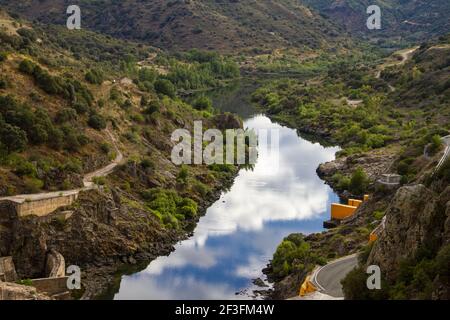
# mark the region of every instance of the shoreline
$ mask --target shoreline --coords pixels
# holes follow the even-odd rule
[[[199,206],[199,213],[196,220],[189,222],[181,232],[174,239],[163,244],[163,248],[158,252],[153,253],[147,252],[143,252],[133,258],[132,263],[118,262],[111,265],[96,266],[88,267],[88,276],[84,283],[90,288],[84,292],[80,299],[85,300],[112,300],[120,287],[121,278],[125,275],[139,272],[147,268],[150,263],[160,257],[170,255],[175,249],[175,244],[188,239],[192,236],[201,217],[205,216],[209,207],[219,200],[223,192],[233,184],[235,179],[239,173],[239,168],[234,175],[227,179],[220,185],[211,192],[211,196],[204,200]]]

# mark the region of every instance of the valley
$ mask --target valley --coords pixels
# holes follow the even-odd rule
[[[366,29],[368,1],[288,0],[234,1],[186,0],[156,1],[80,1],[82,28],[76,31],[65,28],[67,1],[0,1],[0,259],[0,301],[4,296],[25,299],[177,300],[308,300],[313,299],[382,300],[448,300],[450,292],[448,264],[450,260],[450,166],[448,140],[450,133],[450,33],[448,1],[374,1],[382,8],[382,30]],[[35,284],[42,280],[54,283],[65,279],[67,266],[78,266],[82,272],[81,288],[56,294]],[[239,138],[215,148],[213,154],[228,161],[210,164],[203,161],[203,152],[223,141],[228,129],[243,129],[246,136],[240,149]],[[258,132],[274,132],[266,150],[259,135],[257,163],[240,162],[239,151],[250,157],[252,144],[250,136]],[[372,291],[366,284],[368,267],[379,267],[381,288]],[[336,220],[331,204],[352,207],[352,215]],[[181,313],[208,314],[208,309],[182,306]],[[59,257],[59,277],[50,271],[55,256]],[[191,162],[174,162],[174,154]]]

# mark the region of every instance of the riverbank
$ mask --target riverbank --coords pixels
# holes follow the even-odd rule
[[[87,265],[84,274],[83,283],[84,291],[80,299],[104,299],[108,300],[113,299],[114,295],[119,289],[121,277],[124,275],[135,273],[145,269],[152,261],[161,256],[167,256],[175,250],[175,244],[192,236],[192,233],[201,217],[205,215],[208,208],[219,199],[222,192],[231,186],[238,172],[228,177],[215,187],[203,201],[199,204],[198,215],[196,219],[186,224],[184,228],[178,232],[169,232],[159,241],[153,244],[150,250],[134,253],[111,264],[112,260],[104,261],[107,263],[101,264]]]
[[[382,71],[374,74],[374,70],[364,67],[338,68],[329,72],[328,77],[319,78],[314,85],[292,81],[277,81],[257,91],[252,97],[270,117],[298,129],[299,133],[315,134],[329,143],[340,145],[342,149],[337,155],[337,159],[320,165],[317,170],[318,175],[344,198],[360,196],[364,193],[370,193],[370,198],[356,212],[353,217],[335,229],[316,235],[291,235],[280,244],[265,272],[270,279],[275,282],[275,289],[269,298],[284,299],[299,294],[299,288],[306,276],[315,266],[329,260],[328,256],[335,240],[345,245],[348,241],[351,245],[335,252],[336,257],[361,252],[361,267],[346,278],[346,288],[348,296],[353,298],[374,297],[373,293],[367,293],[362,282],[365,264],[376,259],[380,266],[384,264],[386,273],[407,272],[399,263],[401,259],[406,264],[421,269],[419,263],[427,261],[433,264],[439,261],[439,248],[445,252],[444,240],[430,232],[429,238],[439,238],[435,244],[429,245],[426,238],[402,239],[406,229],[414,230],[409,203],[429,203],[429,199],[446,198],[445,184],[440,180],[447,175],[442,171],[439,178],[435,168],[442,156],[442,137],[448,134],[448,124],[440,125],[446,117],[423,109],[432,99],[444,110],[449,107],[444,102],[424,94],[420,97],[414,93],[430,85],[427,78],[437,81],[443,69],[439,67],[424,68],[424,74],[414,76],[414,72],[427,62],[439,66],[440,52],[434,51],[432,46],[423,46],[405,51],[400,62],[381,66]],[[414,287],[411,274],[407,274],[403,280],[393,277],[387,280],[392,288],[379,294],[386,298],[400,296],[441,296],[442,291],[439,287],[433,295],[428,288],[440,275],[430,273],[429,281],[415,287],[415,293],[411,294],[404,287]],[[420,221],[430,229],[440,229],[439,234],[445,233],[443,229],[445,213],[442,207],[418,205],[417,210],[421,211]],[[388,241],[375,242],[374,251],[368,244],[370,232],[381,223],[383,217],[391,215],[393,221],[390,234],[384,230],[378,237],[395,239],[398,249],[393,244],[389,254],[381,249]],[[382,174],[399,174],[401,178],[399,185],[389,188],[375,183]],[[421,246],[425,246],[433,258],[429,261],[422,257],[416,258]],[[441,216],[439,223],[431,227],[431,216]],[[348,103],[349,98],[362,100],[357,106]],[[385,263],[401,253],[401,257],[395,263]],[[430,148],[434,150],[431,156],[427,152]],[[399,78],[408,80],[402,83]],[[294,241],[299,237],[303,241]]]

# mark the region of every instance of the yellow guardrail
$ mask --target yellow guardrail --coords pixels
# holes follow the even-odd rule
[[[301,285],[299,295],[303,297],[304,296],[310,293],[317,291],[317,289],[312,283],[310,280],[310,276],[308,275],[305,280]]]

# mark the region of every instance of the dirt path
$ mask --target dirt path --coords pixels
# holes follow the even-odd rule
[[[402,50],[395,53],[396,54],[400,55],[403,59],[400,61],[389,63],[382,64],[376,74],[376,78],[380,78],[381,76],[382,71],[389,67],[395,66],[399,66],[405,64],[412,56],[412,54],[420,47],[417,47],[419,46],[411,48]]]
[[[64,190],[52,192],[39,193],[33,194],[18,195],[7,197],[0,197],[0,201],[12,201],[18,203],[23,203],[26,201],[35,201],[59,197],[65,196],[76,195],[81,191],[90,190],[95,188],[95,183],[92,181],[96,178],[100,177],[104,177],[108,175],[113,172],[116,167],[122,162],[124,158],[117,145],[117,140],[107,128],[105,131],[108,135],[112,142],[116,151],[116,158],[108,165],[93,172],[89,173],[84,176],[83,181],[84,187],[71,190]]]

